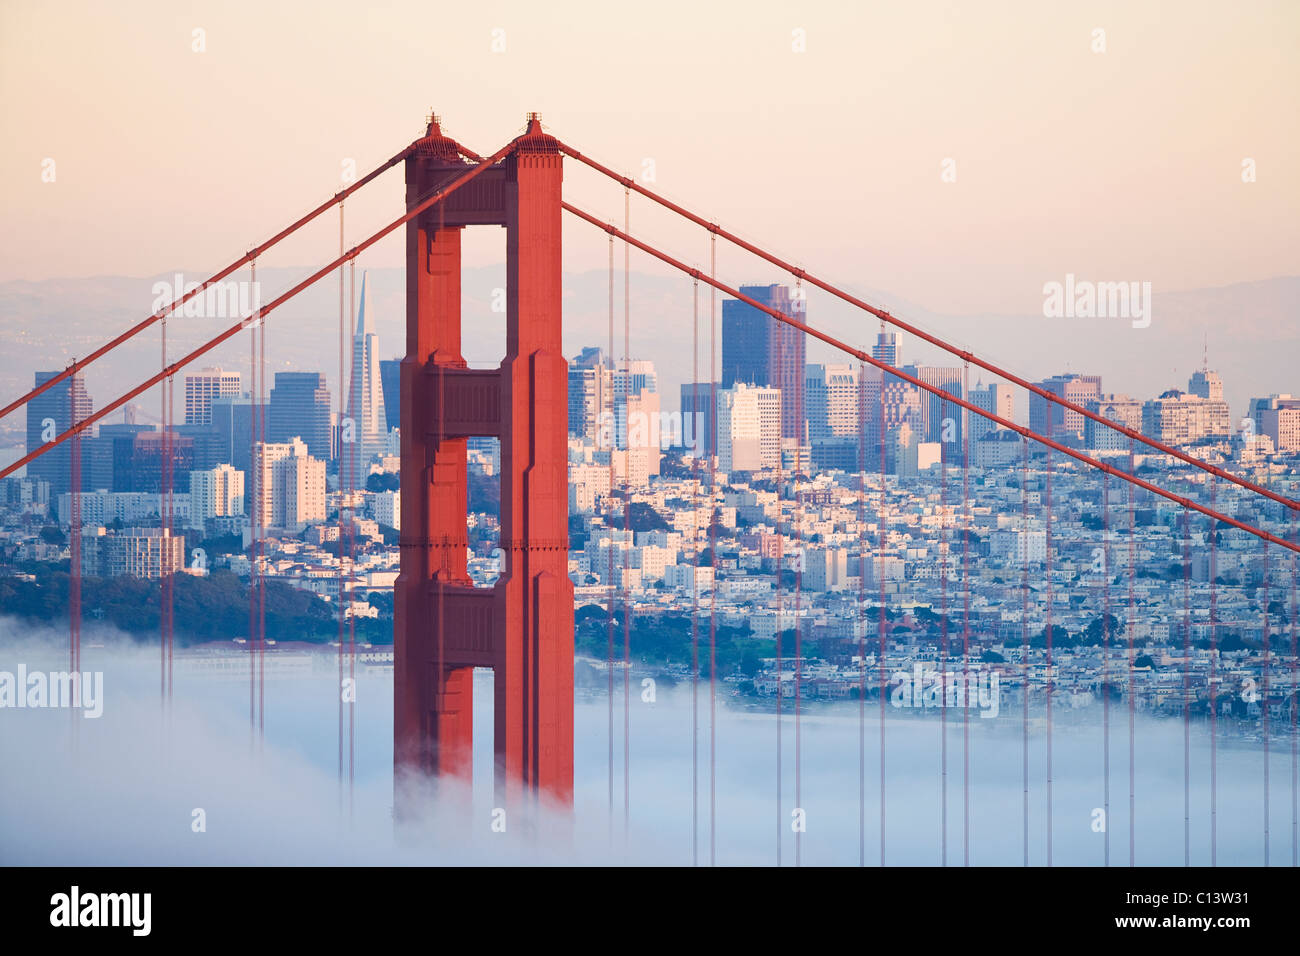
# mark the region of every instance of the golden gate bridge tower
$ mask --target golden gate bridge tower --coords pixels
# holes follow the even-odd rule
[[[495,675],[494,736],[496,793],[507,804],[540,796],[567,805],[573,800],[573,586],[567,574],[567,365],[562,353],[561,222],[562,155],[558,141],[543,132],[537,114],[530,114],[526,131],[509,154],[465,186],[407,222],[407,351],[401,367],[401,568],[395,595],[394,757],[398,780],[412,772],[469,779],[472,774],[473,668],[490,667]],[[507,232],[507,353],[497,369],[468,369],[461,347],[461,239],[468,226],[503,226]],[[493,588],[474,588],[467,572],[467,437],[492,436],[500,439],[502,572]],[[436,115],[405,159],[408,210],[470,169],[479,158],[442,134]],[[397,796],[398,816],[414,811]]]

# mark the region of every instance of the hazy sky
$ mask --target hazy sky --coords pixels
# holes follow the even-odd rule
[[[57,2],[0,2],[0,83],[4,133],[0,156],[0,279],[216,270],[338,189],[344,159],[367,171],[421,133],[429,109],[442,113],[446,130],[480,152],[496,148],[520,130],[527,110],[539,110],[549,130],[607,164],[634,174],[651,158],[660,191],[828,277],[877,288],[935,310],[1038,312],[1044,283],[1070,272],[1099,281],[1150,280],[1157,293],[1295,273],[1300,234],[1300,60],[1295,55],[1300,6],[1290,2],[944,3],[479,3]],[[393,171],[348,208],[349,245],[401,213],[401,172]],[[637,204],[632,225],[694,262],[706,261],[707,241]],[[338,218],[332,215],[267,263],[315,266],[338,248]],[[565,193],[602,216],[622,215],[621,192],[570,162]],[[604,236],[567,222],[566,269],[579,270],[604,264]],[[478,230],[470,246],[474,263],[503,258],[503,232]],[[751,261],[728,253],[719,261],[730,280],[776,279]],[[398,265],[402,242],[397,236],[372,250],[363,265]],[[1242,183],[1244,158],[1256,161],[1257,182]],[[955,160],[956,182],[941,181],[943,160]],[[45,159],[54,159],[55,182],[42,182]],[[1105,52],[1093,52],[1096,29],[1104,30]]]

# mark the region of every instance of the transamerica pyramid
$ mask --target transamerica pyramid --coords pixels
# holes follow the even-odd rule
[[[353,342],[353,358],[348,409],[348,416],[354,423],[356,444],[359,449],[358,464],[362,470],[375,456],[384,454],[388,430],[381,383],[378,334],[374,331],[368,294],[367,273],[363,272],[358,319]]]

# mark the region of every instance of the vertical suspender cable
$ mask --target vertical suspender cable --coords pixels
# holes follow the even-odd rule
[[[1300,866],[1300,783],[1300,778],[1297,745],[1298,718],[1300,714],[1300,701],[1297,697],[1297,691],[1300,687],[1300,660],[1297,656],[1297,613],[1298,609],[1297,564],[1296,552],[1292,551],[1290,557],[1291,568],[1290,635],[1291,679],[1290,684],[1292,691],[1290,706],[1291,714],[1290,743],[1291,771],[1292,833],[1292,867]],[[1290,536],[1293,543],[1297,541],[1296,514],[1293,509],[1290,518]]]
[[[795,761],[795,806],[802,811],[801,768],[801,693],[802,671],[802,630],[801,599],[802,577],[807,561],[802,530],[804,514],[804,502],[802,489],[802,461],[804,421],[803,386],[804,368],[796,368],[788,378],[793,382],[794,393],[795,455],[795,542],[798,565],[795,572]],[[795,866],[801,866],[802,827],[795,830]],[[803,304],[801,283],[796,281],[795,309],[801,309]],[[783,327],[778,330],[785,340],[787,330]],[[779,380],[785,382],[787,377]]]
[[[266,637],[266,584],[264,572],[258,575],[258,739],[260,748],[264,741],[265,711],[265,659]],[[258,378],[259,396],[255,407],[258,418],[258,428],[263,444],[267,441],[266,405],[268,393],[266,351],[266,323],[258,322],[255,331],[259,338],[259,355],[260,369]],[[265,538],[266,518],[265,513],[261,549],[265,551]],[[254,260],[251,264],[253,282],[256,283],[256,264]]]
[[[1210,814],[1211,866],[1217,865],[1217,659],[1218,652],[1217,627],[1217,545],[1218,532],[1217,523],[1212,517],[1209,521],[1210,634],[1210,662],[1209,685],[1210,719]],[[1211,508],[1215,507],[1216,484],[1212,476],[1209,480]]]
[[[782,813],[782,786],[783,782],[782,751],[782,701],[784,606],[783,596],[784,552],[784,541],[781,524],[783,511],[782,502],[783,464],[782,458],[783,416],[783,397],[782,406],[778,411],[781,421],[778,430],[775,537],[775,656],[776,669],[775,726],[775,816],[776,864],[779,868],[782,864],[784,824]],[[780,383],[783,358],[779,345],[775,350],[775,380]],[[781,333],[772,317],[765,317],[770,326],[769,336],[775,337]]]
[[[250,336],[250,376],[249,409],[250,463],[251,478],[249,529],[250,534],[249,555],[249,623],[248,632],[250,748],[256,744],[256,673],[258,549],[259,525],[266,492],[264,485],[266,467],[264,450],[258,448],[256,405],[257,399],[257,324],[259,317],[249,324]]]
[[[716,514],[715,510],[716,496],[717,416],[716,396],[717,374],[716,343],[716,289],[710,284],[710,400],[709,423],[710,447],[710,550],[713,585],[711,592],[709,646],[710,698],[710,865],[716,865],[716,599],[717,589]],[[716,234],[710,234],[710,280],[716,276]]]
[[[698,866],[698,689],[699,665],[699,590],[698,583],[700,530],[698,526],[700,486],[698,421],[699,389],[698,369],[699,363],[699,322],[698,279],[693,279],[693,345],[691,422],[692,436],[697,452],[692,461],[692,470],[694,479],[692,501],[692,606],[691,629],[692,658],[691,681],[692,749],[692,828],[691,832],[692,866]],[[687,423],[683,414],[682,435],[685,440]]]
[[[948,560],[947,495],[947,461],[948,441],[940,444],[941,463],[939,548],[941,556],[940,579],[941,586],[940,637],[940,661],[938,677],[940,689],[941,731],[940,736],[941,750],[940,796],[941,866],[947,866],[947,698],[946,675],[948,660]],[[941,402],[941,419],[946,420],[948,409],[948,402],[944,398]]]
[[[1028,582],[1030,549],[1028,503],[1029,440],[1022,436],[1022,474],[1021,478],[1022,506],[1021,537],[1018,552],[1022,565],[1022,646],[1021,650],[1022,692],[1022,834],[1023,866],[1029,867],[1029,712],[1030,690],[1029,675],[1030,655]]]
[[[880,476],[876,568],[879,579],[878,640],[878,655],[877,666],[879,709],[879,795],[880,799],[879,822],[879,859],[881,868],[885,866],[886,840],[885,712],[887,636],[886,589],[885,576],[886,466],[885,375],[882,369],[879,398]],[[882,335],[885,327],[882,320],[881,329]]]
[[[1109,474],[1102,473],[1102,521],[1101,586],[1103,590],[1102,601],[1102,655],[1101,686],[1103,698],[1103,806],[1106,825],[1103,833],[1104,865],[1109,866],[1110,858],[1110,698],[1109,671],[1110,639],[1110,592],[1109,581],[1110,567],[1109,544]]]
[[[615,254],[614,239],[612,234],[609,238],[609,277],[608,344],[606,368],[601,370],[602,377],[608,374],[607,391],[610,429],[609,456],[609,494],[606,498],[607,530],[607,552],[608,566],[605,581],[608,591],[607,635],[608,769],[609,836],[612,844],[614,811],[614,620],[615,616],[614,545],[611,504],[616,480],[615,458],[617,442],[615,438],[617,415],[615,393],[616,366],[614,328],[614,314]]]
[[[1183,517],[1184,624],[1183,663],[1184,766],[1184,824],[1185,866],[1190,866],[1190,668],[1191,648],[1190,644],[1191,624],[1190,593],[1190,543],[1189,512],[1184,508]]]
[[[345,638],[344,573],[344,463],[343,438],[345,431],[346,374],[345,369],[345,277],[341,262],[338,270],[339,362],[339,407],[337,441],[337,538],[336,545],[338,637],[338,686],[342,688],[344,677],[343,659]],[[338,746],[337,791],[340,816],[343,809],[344,722],[343,695],[340,690],[338,694],[338,715],[337,742]],[[345,238],[344,215],[344,202],[339,202],[339,237],[340,257],[344,254]]]
[[[1135,675],[1134,667],[1135,589],[1136,544],[1135,535],[1134,486],[1127,484],[1129,553],[1128,564],[1128,612],[1126,628],[1128,639],[1127,655],[1128,659],[1128,686],[1127,690],[1129,745],[1128,755],[1129,769],[1129,867],[1135,866]],[[1129,474],[1135,473],[1134,442],[1130,437],[1129,446]]]
[[[628,418],[628,400],[631,396],[630,321],[630,244],[624,241],[624,444],[625,448],[624,489],[624,573],[622,583],[624,614],[624,660],[624,829],[626,838],[630,825],[630,643],[632,607],[628,587],[632,533],[630,521],[631,489],[631,464],[630,433]],[[630,190],[625,186],[625,234],[630,235]]]
[[[1269,722],[1270,660],[1271,649],[1269,613],[1269,596],[1270,554],[1267,541],[1261,540],[1263,555],[1263,567],[1262,582],[1263,598],[1261,603],[1263,608],[1262,637],[1263,651],[1262,682],[1262,731],[1264,747],[1263,785],[1263,811],[1264,867],[1269,866],[1270,848],[1270,767],[1269,760],[1270,726]]]
[[[969,415],[963,407],[962,423],[963,445],[963,464],[962,481],[963,485],[962,560],[963,618],[963,866],[970,866],[970,811],[969,786],[970,767],[969,746],[970,672],[969,668],[970,614],[969,546],[973,518],[969,495]],[[963,399],[969,394],[968,382],[969,362],[963,368]]]
[[[867,539],[865,515],[866,489],[865,477],[866,469],[866,364],[859,361],[858,380],[858,468],[859,486],[857,516],[859,540],[859,586],[857,614],[854,621],[854,628],[858,635],[859,704],[859,866],[865,868],[865,716],[866,666],[865,654],[866,642],[866,579],[869,557],[867,550]]]
[[[356,623],[355,614],[348,614],[348,674],[353,693],[349,694],[348,709],[348,807],[350,819],[353,811],[353,796],[355,755],[355,674],[356,646],[355,631]],[[349,557],[348,575],[349,585],[349,608],[351,608],[356,561],[355,552],[356,541],[355,506],[349,511],[352,518],[347,534]],[[349,326],[355,328],[356,318],[355,275],[355,257],[349,261]],[[439,403],[440,416],[444,414],[444,403]],[[355,489],[349,486],[349,499],[355,494]],[[443,639],[444,629],[439,627],[439,637]],[[438,433],[444,432],[440,421]],[[440,215],[443,208],[439,207]]]
[[[167,560],[170,550],[170,527],[168,511],[172,464],[171,455],[171,424],[169,416],[169,392],[170,378],[165,376],[160,384],[160,407],[161,429],[159,448],[159,481],[160,555],[159,602],[161,667],[161,702],[165,712],[167,705],[168,688],[167,684],[169,631],[168,609],[170,601],[170,579],[167,573]],[[168,363],[167,336],[167,317],[160,324],[161,369],[165,372]]]
[[[1046,697],[1046,863],[1049,868],[1052,864],[1053,826],[1052,735],[1052,701],[1055,678],[1052,653],[1053,647],[1053,592],[1051,575],[1052,523],[1052,449],[1049,444],[1046,448],[1045,471],[1045,576],[1046,598],[1045,631]],[[1047,438],[1054,438],[1053,420],[1054,409],[1047,405]]]
[[[69,547],[70,570],[69,583],[69,646],[70,672],[80,682],[81,636],[81,595],[82,585],[81,446],[79,432],[74,434],[69,447],[70,530]],[[69,428],[78,423],[77,385],[80,379],[74,377],[66,390]],[[76,708],[70,708],[73,746],[77,743],[80,726]]]

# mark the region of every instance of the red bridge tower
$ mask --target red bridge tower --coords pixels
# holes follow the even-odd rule
[[[533,113],[512,154],[407,224],[407,350],[401,369],[401,566],[395,593],[395,781],[414,771],[469,779],[472,772],[472,672],[476,666],[495,671],[495,786],[507,806],[538,794],[571,805],[573,782],[573,587],[567,572],[567,366],[561,347],[561,154]],[[497,370],[468,369],[461,350],[461,237],[464,226],[495,225],[507,228],[507,351]],[[497,436],[501,447],[501,547],[505,556],[502,574],[493,588],[474,588],[467,572],[467,437]],[[441,133],[436,116],[406,161],[407,209],[469,168],[461,147]]]

